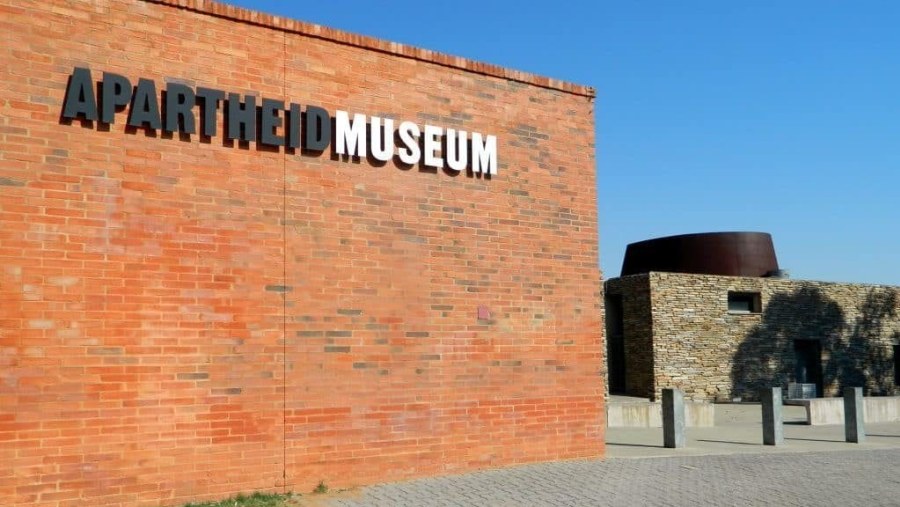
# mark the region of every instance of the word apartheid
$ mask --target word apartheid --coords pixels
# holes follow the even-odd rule
[[[246,143],[253,142],[271,147],[282,147],[310,154],[320,154],[330,147],[333,154],[385,162],[393,160],[405,166],[421,165],[456,172],[468,170],[475,174],[497,175],[497,136],[404,121],[398,123],[393,119],[336,110],[333,115],[320,106],[298,104],[247,94],[243,95],[205,87],[194,87],[170,81],[160,93],[154,80],[140,78],[135,86],[123,75],[103,71],[102,80],[95,84],[89,68],[76,67],[69,78],[61,117],[68,120],[80,119],[114,125],[117,115],[125,115],[126,126],[137,129],[161,130],[172,134],[197,135],[212,139],[221,133],[225,140]]]

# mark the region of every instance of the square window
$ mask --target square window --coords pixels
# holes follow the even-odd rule
[[[746,314],[753,313],[761,313],[761,296],[759,292],[736,292],[728,291],[728,313],[735,313]]]

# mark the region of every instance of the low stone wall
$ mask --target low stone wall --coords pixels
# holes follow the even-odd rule
[[[613,403],[607,404],[607,427],[662,427],[662,410],[660,402],[639,402]],[[710,403],[699,403],[685,402],[685,421],[686,427],[713,427],[715,423],[715,406]]]
[[[835,425],[844,423],[844,398],[815,398],[817,399],[785,400],[784,404],[805,406],[807,417],[807,425]],[[864,402],[864,422],[871,423],[900,422],[900,396],[892,397],[865,397]]]

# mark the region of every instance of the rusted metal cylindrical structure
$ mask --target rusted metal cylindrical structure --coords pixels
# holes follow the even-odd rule
[[[734,276],[762,277],[780,273],[771,234],[759,232],[712,232],[662,237],[628,244],[622,268],[621,276],[643,273],[654,271]]]

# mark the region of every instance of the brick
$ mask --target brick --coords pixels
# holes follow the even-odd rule
[[[0,177],[0,186],[7,186],[20,187],[25,186],[25,182],[23,181],[7,177]]]
[[[27,324],[29,328],[36,329],[50,329],[54,327],[55,323],[53,320],[45,319],[37,319],[33,320],[29,320]]]
[[[67,287],[78,283],[79,279],[78,277],[68,276],[60,276],[56,277],[51,277],[46,280],[51,285],[63,287]]]
[[[0,399],[0,424],[14,424],[0,435],[16,462],[0,470],[0,505],[175,506],[257,490],[310,491],[320,480],[341,487],[529,462],[603,455],[602,352],[594,155],[593,89],[217,3],[192,0],[121,0],[20,2],[0,0],[0,47],[15,65],[0,65],[3,108],[0,129],[0,267],[0,296],[0,329],[13,331],[0,368],[16,387]],[[118,112],[112,124],[60,121],[63,96],[74,66],[90,67],[95,82],[106,72],[153,80],[160,92],[169,81],[379,117],[419,122],[418,112],[435,126],[498,135],[499,174],[491,178],[352,160],[223,141],[224,105],[217,112],[218,133],[210,139],[126,128],[127,111]],[[479,305],[491,309],[490,320],[477,321]],[[73,22],[89,39],[70,36]]]
[[[201,372],[193,372],[189,373],[178,373],[176,377],[180,380],[204,380],[209,378],[209,374]]]

